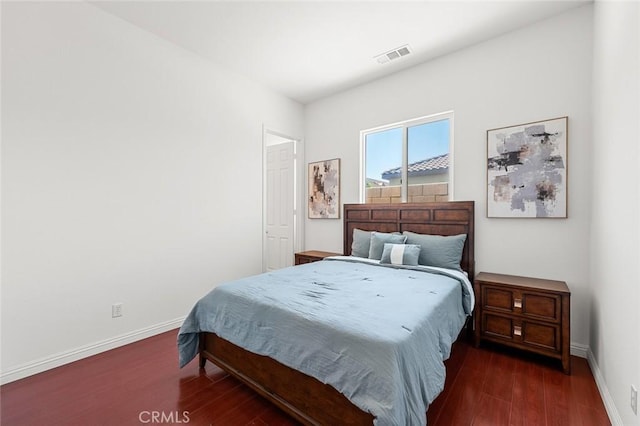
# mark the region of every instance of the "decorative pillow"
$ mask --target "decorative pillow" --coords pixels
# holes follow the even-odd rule
[[[461,270],[460,264],[463,249],[466,238],[466,234],[462,234],[450,236],[446,236],[421,234],[405,231],[403,234],[407,237],[406,244],[415,244],[421,246],[420,255],[418,261],[420,265],[448,268],[450,269]]]
[[[382,264],[405,265],[409,265],[414,266],[418,265],[418,261],[420,253],[420,246],[412,244],[395,244],[385,243],[380,263]]]
[[[385,243],[400,244],[404,244],[406,240],[406,236],[401,234],[394,234],[377,232],[373,231],[371,235],[371,240],[369,253],[368,258],[373,259],[380,260],[381,258]]]
[[[371,238],[371,231],[364,231],[357,228],[353,230],[353,237],[351,249],[351,255],[358,257],[368,258],[369,254]]]

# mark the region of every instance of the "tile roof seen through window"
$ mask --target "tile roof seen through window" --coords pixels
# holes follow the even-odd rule
[[[420,176],[432,174],[437,174],[446,172],[449,166],[448,153],[439,156],[433,157],[417,162],[409,164],[408,169],[408,176]],[[401,177],[401,167],[397,167],[383,172],[381,178],[386,180]]]

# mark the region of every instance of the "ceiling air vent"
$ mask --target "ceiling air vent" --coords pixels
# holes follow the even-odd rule
[[[411,53],[411,51],[408,45],[402,46],[382,54],[378,55],[373,58],[377,60],[378,64],[379,63],[383,64],[407,55]]]

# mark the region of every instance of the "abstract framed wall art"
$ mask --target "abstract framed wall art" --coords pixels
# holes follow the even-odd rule
[[[568,116],[552,119],[491,130],[487,130],[487,216],[491,218],[567,218],[567,168]]]
[[[340,159],[332,159],[330,160],[309,163],[308,168],[308,214],[309,218],[323,218],[336,219],[340,218]]]

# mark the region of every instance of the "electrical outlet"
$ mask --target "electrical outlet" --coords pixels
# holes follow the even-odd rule
[[[112,304],[112,318],[121,317],[123,314],[123,310],[122,312],[123,307],[122,303]]]
[[[631,395],[630,404],[633,412],[637,415],[637,390],[635,386],[633,385],[631,385]]]

